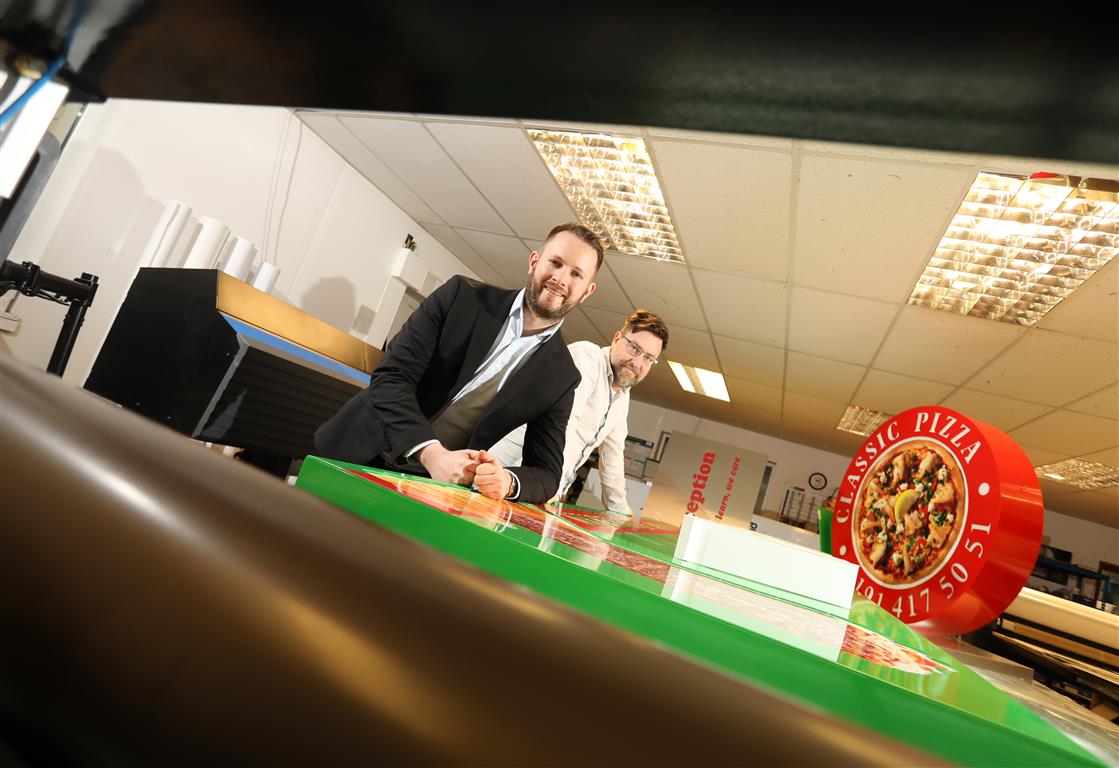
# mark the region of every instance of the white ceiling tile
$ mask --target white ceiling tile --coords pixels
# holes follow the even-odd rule
[[[467,227],[496,232],[507,232],[508,228],[487,201],[454,163],[420,122],[412,120],[397,120],[348,116],[342,120],[368,148],[403,181],[445,222],[457,227]]]
[[[584,340],[589,341],[601,346],[607,345],[608,341],[588,319],[581,308],[576,308],[564,317],[561,332],[568,343]]]
[[[1020,325],[997,322],[914,306],[903,306],[895,322],[873,362],[875,368],[951,384],[961,383],[1026,332]]]
[[[918,163],[924,165],[934,164],[957,165],[969,168],[974,167],[980,156],[968,153],[952,153],[934,150],[925,150],[877,145],[853,144],[838,142],[814,141],[803,141],[800,146],[804,154],[841,156],[863,160],[882,160],[896,162]]]
[[[785,386],[788,391],[822,398],[830,401],[847,403],[864,375],[866,367],[845,363],[793,351],[789,351]]]
[[[1094,491],[1078,491],[1078,492],[1054,497],[1052,505],[1046,503],[1046,507],[1054,511],[1113,528],[1119,528],[1119,505],[1114,498],[1107,494]]]
[[[502,276],[487,262],[450,226],[427,223],[422,226],[428,233],[468,267],[482,280],[493,285],[504,287],[510,287]]]
[[[782,389],[770,387],[752,382],[728,377],[724,377],[726,381],[729,395],[741,419],[742,413],[764,412],[771,413],[779,416],[781,409]]]
[[[952,386],[872,369],[867,374],[851,401],[855,405],[887,413],[893,415],[913,407],[937,404],[953,390]]]
[[[522,241],[517,237],[457,228],[456,231],[468,245],[496,270],[510,287],[520,288],[524,287],[528,273],[529,252]]]
[[[760,148],[791,151],[796,141],[787,138],[745,134],[660,127],[649,127],[644,132],[653,139],[740,145]]]
[[[627,316],[633,312],[636,308],[625,294],[620,283],[610,267],[614,257],[608,252],[604,260],[602,268],[596,273],[595,280],[597,287],[595,292],[587,301],[587,305],[615,312],[623,313]],[[530,241],[533,250],[539,250],[539,244],[534,241]]]
[[[1070,410],[1092,415],[1119,420],[1119,384],[1115,384],[1066,406]]]
[[[907,299],[916,278],[928,260],[975,174],[968,166],[922,164],[808,154],[802,155],[799,178],[793,282],[798,285],[821,288],[898,303]]]
[[[1019,447],[1024,451],[1030,460],[1031,464],[1035,467],[1057,462],[1069,457],[1070,454],[1047,449],[1024,445],[1019,442]]]
[[[1119,341],[1119,258],[1113,258],[1111,262],[1050,311],[1037,323],[1036,327],[1059,331],[1075,335],[1102,339],[1114,342]]]
[[[576,219],[575,214],[531,142],[520,127],[499,127],[490,125],[435,122],[428,122],[428,128],[447,152],[518,235],[541,239],[557,224]]]
[[[1114,467],[1119,467],[1119,445],[1110,448],[1095,452],[1082,455],[1081,458]]]
[[[753,408],[748,405],[736,405],[735,410],[739,427],[746,430],[779,437],[781,428],[781,419],[779,414]]]
[[[941,404],[945,407],[953,409],[969,417],[989,424],[1005,431],[1011,430],[1047,412],[1051,407],[961,388],[949,395]]]
[[[727,402],[703,396],[693,395],[693,409],[696,415],[703,419],[737,427],[737,421],[733,406]]]
[[[415,113],[415,117],[422,119],[426,122],[475,123],[514,127],[519,127],[519,121],[514,118],[510,118],[491,116],[442,115],[423,113]]]
[[[697,296],[688,275],[687,268],[683,265],[640,257],[634,257],[611,254],[610,268],[631,300],[638,306],[657,312],[670,327],[676,324],[692,328],[702,328],[706,327]]]
[[[312,113],[298,112],[300,119],[306,124],[336,152],[402,210],[418,222],[438,222],[442,221],[427,204],[347,127],[332,113]]]
[[[1119,444],[1119,421],[1090,416],[1066,410],[1057,410],[1010,432],[1010,436],[1020,443],[1062,453],[1067,456],[1080,455],[1104,449]]]
[[[792,307],[788,339],[789,348],[801,352],[862,365],[868,364],[878,348],[897,311],[897,305],[794,286],[791,297]]]
[[[822,450],[829,440],[831,436],[829,431],[821,429],[810,424],[786,420],[782,422],[781,439],[805,446]]]
[[[711,330],[717,334],[784,348],[787,289],[786,284],[694,269],[692,274],[703,303]]]
[[[846,409],[846,404],[830,401],[807,395],[786,391],[784,395],[783,418],[785,422],[796,422],[802,425],[810,425],[828,432],[833,431]]]
[[[1064,495],[1082,490],[1075,486],[1053,480],[1042,476],[1038,476],[1038,480],[1042,493],[1044,502],[1046,507],[1050,506],[1048,502],[1054,497]]]
[[[581,307],[582,311],[594,325],[605,340],[609,342],[613,337],[614,333],[620,330],[627,319],[629,315],[609,311],[590,306],[589,302]]]
[[[661,357],[695,367],[696,366],[720,373],[718,358],[716,356],[711,334],[707,332],[679,326],[669,326],[669,349]],[[668,366],[666,362],[661,364]]]
[[[827,450],[840,455],[848,457],[854,457],[862,447],[867,437],[850,433],[840,430],[833,430],[833,433],[827,444]]]
[[[785,350],[732,338],[716,335],[714,339],[724,375],[779,388],[784,384]]]
[[[1023,338],[967,381],[966,387],[1029,401],[1058,406],[1084,397],[1116,381],[1119,376],[1119,361],[1116,342],[1080,338],[1057,332],[1034,328],[1027,331]]]
[[[790,193],[792,165],[790,153],[733,146],[673,141],[653,141],[652,145],[663,188],[667,196],[677,234],[682,242],[686,262],[693,266],[779,281],[787,280],[788,260]]]

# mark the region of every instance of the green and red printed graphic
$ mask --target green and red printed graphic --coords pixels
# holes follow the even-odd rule
[[[931,406],[911,409],[889,419],[866,440],[853,459],[843,479],[835,506],[832,543],[833,554],[861,566],[855,590],[928,635],[946,635],[971,631],[991,621],[1009,605],[1025,583],[1040,548],[1044,511],[1039,484],[1029,458],[1005,432],[949,409]]]

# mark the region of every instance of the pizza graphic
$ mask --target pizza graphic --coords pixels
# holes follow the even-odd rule
[[[939,569],[954,548],[964,524],[967,502],[963,473],[953,454],[940,445],[931,441],[917,440],[899,444],[879,457],[865,477],[855,501],[855,513],[852,517],[853,537],[859,562],[870,575],[884,585],[908,585],[922,581]]]

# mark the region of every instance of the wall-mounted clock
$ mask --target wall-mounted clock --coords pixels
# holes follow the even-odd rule
[[[810,476],[808,481],[811,488],[817,491],[823,490],[827,485],[828,480],[826,476],[819,472],[813,472]]]

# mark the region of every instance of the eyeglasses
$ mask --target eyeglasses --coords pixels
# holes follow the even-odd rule
[[[626,344],[626,349],[631,357],[636,357],[640,356],[650,367],[655,366],[659,361],[659,359],[649,354],[627,336],[623,335],[622,337]]]

